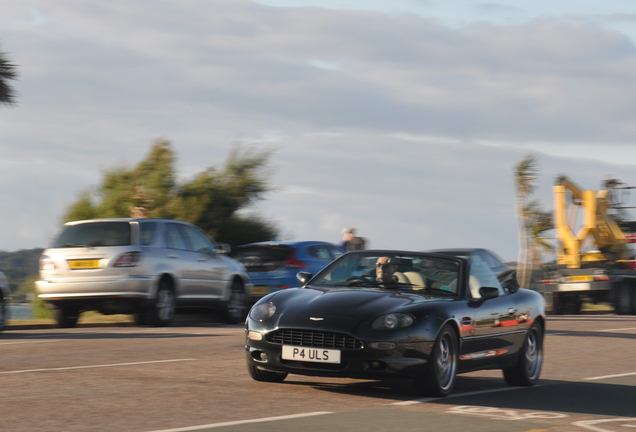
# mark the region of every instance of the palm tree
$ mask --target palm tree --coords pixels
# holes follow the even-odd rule
[[[536,156],[532,154],[527,154],[515,167],[514,171],[516,192],[515,207],[518,225],[518,242],[519,248],[517,269],[518,275],[518,281],[521,287],[528,287],[530,281],[529,262],[529,243],[528,216],[524,210],[527,197],[533,192],[538,170],[537,165],[538,160]]]
[[[533,267],[539,266],[542,261],[541,257],[542,252],[552,251],[553,247],[549,238],[545,236],[546,232],[554,228],[553,216],[551,212],[542,211],[539,201],[533,200],[524,207],[524,214],[527,225],[529,237],[528,240],[528,255],[529,261]]]
[[[15,93],[12,87],[8,85],[8,80],[15,79],[17,78],[17,74],[15,66],[10,63],[5,57],[5,54],[0,52],[0,103],[3,103],[9,105],[13,104],[15,101]]]

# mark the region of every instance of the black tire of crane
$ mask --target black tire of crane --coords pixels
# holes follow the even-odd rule
[[[576,294],[570,294],[565,297],[565,309],[567,314],[576,315],[580,315],[582,306],[582,301],[580,295]]]
[[[556,315],[561,315],[565,314],[565,300],[563,294],[558,292],[554,292],[552,295],[552,305],[553,313]]]
[[[615,310],[618,315],[629,315],[634,313],[634,303],[633,299],[634,295],[634,290],[633,286],[625,282],[624,282],[617,286],[615,297]]]

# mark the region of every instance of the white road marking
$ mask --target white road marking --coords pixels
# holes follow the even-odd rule
[[[579,421],[572,423],[573,426],[582,427],[588,430],[599,432],[610,432],[617,429],[613,428],[616,426],[633,428],[636,427],[635,425],[624,424],[620,425],[610,425],[611,429],[605,429],[599,426],[594,426],[597,425],[607,423],[616,423],[625,422],[623,423],[632,422],[636,422],[636,418],[622,417],[607,419],[595,420],[589,420]]]
[[[584,380],[599,380],[612,378],[621,377],[632,376],[636,375],[636,372],[632,372],[630,373],[616,374],[612,375],[600,376],[596,377],[584,378]]]
[[[449,414],[456,414],[478,416],[502,420],[510,420],[545,419],[550,419],[565,418],[569,416],[561,413],[543,411],[533,412],[522,412],[515,410],[490,407],[476,406],[454,406],[445,412]]]
[[[635,317],[633,316],[623,316],[601,315],[581,315],[575,316],[549,316],[548,321],[552,320],[557,321],[579,321],[583,320],[596,321],[634,321]]]
[[[177,432],[194,431],[202,429],[223,427],[255,423],[284,420],[300,418],[320,415],[333,414],[333,412],[325,412],[313,412],[300,414],[254,419],[211,424],[187,427],[152,431],[153,432]]]
[[[35,340],[31,341],[22,341],[4,342],[0,342],[0,345],[19,344],[25,344],[42,343],[55,342],[58,340]]]
[[[167,329],[127,330],[121,331],[109,329],[104,331],[86,330],[82,331],[66,332],[63,334],[66,339],[75,336],[98,335],[147,335],[151,337],[158,338],[179,337],[192,335],[213,336],[229,336],[243,334],[245,330],[242,328],[240,329],[201,329],[194,332],[182,332],[166,330]],[[60,333],[54,333],[50,334],[26,335],[23,337],[32,339],[37,338],[43,339],[48,338],[57,338],[57,340],[67,340],[65,339],[60,339]]]
[[[596,330],[596,332],[612,332],[619,331],[632,330],[636,330],[636,327],[632,327],[630,328],[624,328],[614,329],[600,330]]]
[[[588,330],[591,332],[615,332],[619,331],[636,330],[636,327],[631,327],[627,328],[619,328],[613,329],[593,330]],[[547,335],[551,336],[568,334],[568,332],[564,332],[562,331],[560,332],[547,332]]]
[[[470,396],[482,394],[492,393],[513,390],[517,390],[521,388],[517,387],[505,387],[507,388],[502,388],[470,392],[463,393],[451,394],[443,398],[439,398],[433,397],[406,401],[393,403],[390,405],[397,405],[404,406],[413,404],[424,403],[436,400],[447,399],[457,397]],[[540,387],[539,385],[534,387]]]
[[[169,360],[162,360],[139,362],[122,363],[114,364],[95,365],[81,366],[77,366],[54,368],[47,368],[24,370],[8,371],[4,371],[0,372],[0,374],[13,374],[35,372],[59,371],[68,370],[86,369],[93,368],[117,367],[122,366],[130,366],[147,364],[166,363],[170,362],[193,361],[197,359],[171,359]]]

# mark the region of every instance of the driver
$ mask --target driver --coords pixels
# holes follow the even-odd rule
[[[391,260],[389,256],[384,256],[378,258],[376,262],[376,275],[378,282],[386,284],[393,284],[397,282],[397,278],[394,277],[395,272],[397,271],[397,265],[391,264]]]

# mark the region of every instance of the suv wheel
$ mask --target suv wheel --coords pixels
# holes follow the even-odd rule
[[[156,298],[154,300],[149,312],[151,324],[155,326],[167,326],[172,320],[174,316],[176,308],[176,300],[172,283],[166,279],[162,279],[159,284]]]
[[[57,323],[59,327],[64,328],[72,328],[76,326],[78,320],[79,314],[79,310],[73,307],[61,305],[55,308],[54,312],[54,316]]]
[[[230,297],[227,302],[225,314],[225,321],[229,324],[236,324],[241,322],[245,319],[247,311],[245,291],[242,283],[235,281],[232,284]]]

